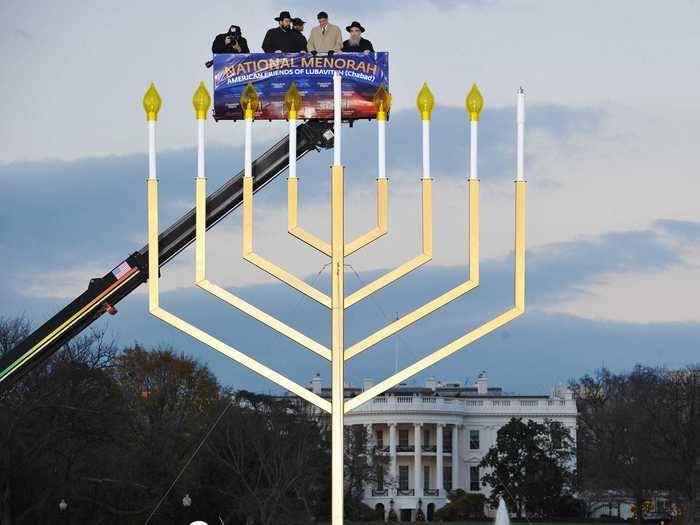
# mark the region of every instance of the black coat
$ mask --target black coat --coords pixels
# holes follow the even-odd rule
[[[295,52],[298,42],[294,34],[296,32],[292,29],[286,30],[281,27],[277,27],[268,30],[263,41],[262,46],[263,51],[267,53],[273,53],[279,50],[286,53]]]
[[[226,37],[230,35],[227,33],[224,33],[217,35],[212,44],[212,54],[229,53],[250,53],[248,46],[247,41],[244,37],[240,36],[233,40],[232,43],[227,45],[225,42]],[[236,50],[233,44],[237,40],[240,51]]]
[[[292,52],[307,52],[307,40],[305,36],[299,31],[293,30],[294,44]]]
[[[362,52],[367,51],[374,52],[374,50],[371,41],[367,40],[368,39],[361,38],[359,42],[359,46],[351,46],[349,40],[344,40],[342,51],[345,52]]]

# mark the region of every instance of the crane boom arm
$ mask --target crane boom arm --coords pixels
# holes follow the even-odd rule
[[[7,389],[33,368],[50,357],[63,345],[81,332],[104,313],[117,313],[113,306],[147,280],[148,245],[133,253],[111,271],[102,277],[92,279],[84,292],[0,358],[0,392]],[[164,265],[195,240],[195,211],[192,209],[159,235],[159,266]],[[243,172],[239,172],[207,198],[207,229],[211,228],[241,204],[243,187]],[[284,137],[253,162],[253,190],[258,191],[287,168],[289,161],[289,137]],[[333,141],[332,127],[327,122],[311,121],[297,126],[297,159],[311,151],[332,147]]]

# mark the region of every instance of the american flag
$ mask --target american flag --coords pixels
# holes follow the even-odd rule
[[[125,261],[118,266],[114,269],[113,268],[112,272],[115,277],[115,278],[119,279],[129,272],[131,269],[130,265]]]

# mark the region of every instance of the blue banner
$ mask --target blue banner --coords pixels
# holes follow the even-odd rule
[[[343,79],[343,119],[376,118],[376,109],[373,103],[373,96],[382,84],[389,90],[388,75],[388,52],[377,52],[366,55],[359,53],[337,53],[332,55],[290,54],[219,54],[214,56],[214,116],[216,120],[236,120],[244,118],[239,99],[248,82],[252,82],[260,97],[261,103],[255,118],[270,120],[286,120],[287,114],[284,105],[284,96],[294,81],[303,98],[303,106],[298,113],[298,119],[333,119],[333,75],[337,70]]]

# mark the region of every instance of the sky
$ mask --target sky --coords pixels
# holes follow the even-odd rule
[[[347,285],[353,289],[417,254],[419,235],[420,124],[414,98],[423,82],[428,82],[439,104],[433,115],[434,261],[348,311],[347,343],[355,341],[461,282],[466,274],[468,124],[463,99],[475,81],[486,98],[480,124],[482,283],[477,290],[350,362],[346,378],[359,385],[366,376],[377,381],[511,307],[516,89],[522,85],[527,93],[526,174],[528,181],[527,314],[411,380],[421,383],[428,377],[471,382],[485,369],[492,384],[517,393],[538,394],[604,366],[622,372],[638,363],[675,367],[700,362],[700,163],[696,130],[700,124],[699,4],[681,0],[660,12],[655,2],[466,1],[296,2],[292,5],[260,1],[254,10],[236,10],[237,3],[122,2],[118,6],[68,1],[62,3],[5,1],[0,4],[0,182],[1,317],[23,315],[38,325],[84,290],[90,278],[103,275],[145,243],[146,126],[140,100],[149,83],[155,82],[164,100],[158,124],[161,225],[167,225],[192,206],[196,127],[190,99],[199,81],[212,82],[204,66],[213,36],[236,23],[255,52],[280,10],[305,18],[307,35],[321,8],[341,27],[360,20],[376,49],[390,51],[390,89],[395,99],[388,129],[389,235],[348,259]],[[328,382],[329,365],[193,286],[193,250],[186,251],[162,270],[163,305],[304,384],[317,372]],[[240,212],[235,212],[210,232],[208,244],[211,279],[325,343],[329,340],[328,314],[240,258]],[[276,387],[148,315],[144,288],[119,304],[119,315],[95,323],[121,344],[170,345],[210,365],[224,385],[274,392]],[[282,177],[256,195],[256,251],[324,290],[330,285],[323,258],[286,234],[286,186]],[[347,183],[346,236],[353,237],[373,228],[376,169],[375,123],[361,122],[342,134]],[[318,152],[299,161],[301,223],[323,238],[329,237],[328,201],[330,152]],[[211,191],[242,168],[242,125],[210,122],[207,129],[207,175]],[[254,153],[261,153],[285,133],[286,124],[257,122],[254,127]]]

